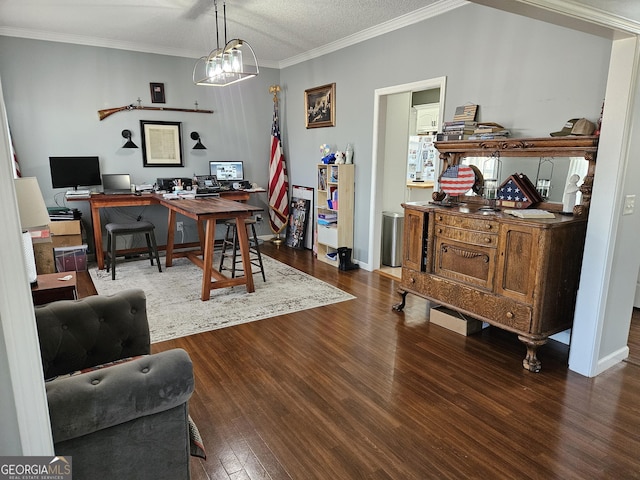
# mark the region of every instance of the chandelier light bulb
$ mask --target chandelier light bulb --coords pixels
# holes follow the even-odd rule
[[[231,61],[232,71],[238,73],[243,71],[242,53],[240,49],[234,47],[231,51]]]
[[[230,53],[226,52],[223,54],[222,63],[222,71],[225,72],[230,72],[232,71],[231,62],[231,57]]]

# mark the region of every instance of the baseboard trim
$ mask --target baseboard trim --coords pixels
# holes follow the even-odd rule
[[[614,352],[599,360],[597,364],[596,369],[593,376],[597,376],[606,370],[628,358],[629,354],[629,350],[628,346],[625,346]]]

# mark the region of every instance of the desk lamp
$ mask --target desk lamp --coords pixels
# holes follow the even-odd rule
[[[24,177],[14,179],[22,232],[23,251],[27,268],[27,277],[32,286],[37,285],[37,273],[35,259],[31,234],[31,230],[36,230],[39,228],[46,227],[50,221],[47,209],[36,177]]]

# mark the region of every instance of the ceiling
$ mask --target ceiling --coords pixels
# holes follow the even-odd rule
[[[197,58],[216,48],[214,0],[0,0],[0,35],[12,36]],[[467,3],[462,0],[227,0],[227,39],[242,38],[253,47],[261,66],[281,68],[419,21]],[[640,0],[522,0],[515,2],[471,0],[502,7],[510,4],[531,5],[548,9],[559,4],[573,6],[578,12],[606,12],[620,18],[640,23]],[[218,0],[218,7],[221,47],[224,42],[224,30],[222,20],[223,0]]]
[[[214,5],[213,0],[0,0],[0,34],[21,37],[32,38],[198,58],[216,48],[216,35]],[[261,66],[280,67],[282,62],[403,16],[442,1],[431,0],[228,0],[226,6],[228,40],[240,37],[252,46]],[[223,12],[223,0],[218,0],[218,10],[221,47],[224,43]],[[397,22],[420,21],[419,13]]]

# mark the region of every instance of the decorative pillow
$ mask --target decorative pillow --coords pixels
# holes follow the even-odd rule
[[[189,422],[190,448],[190,455],[202,458],[206,460],[206,453],[202,439],[198,429],[195,423],[189,414],[188,420]]]

